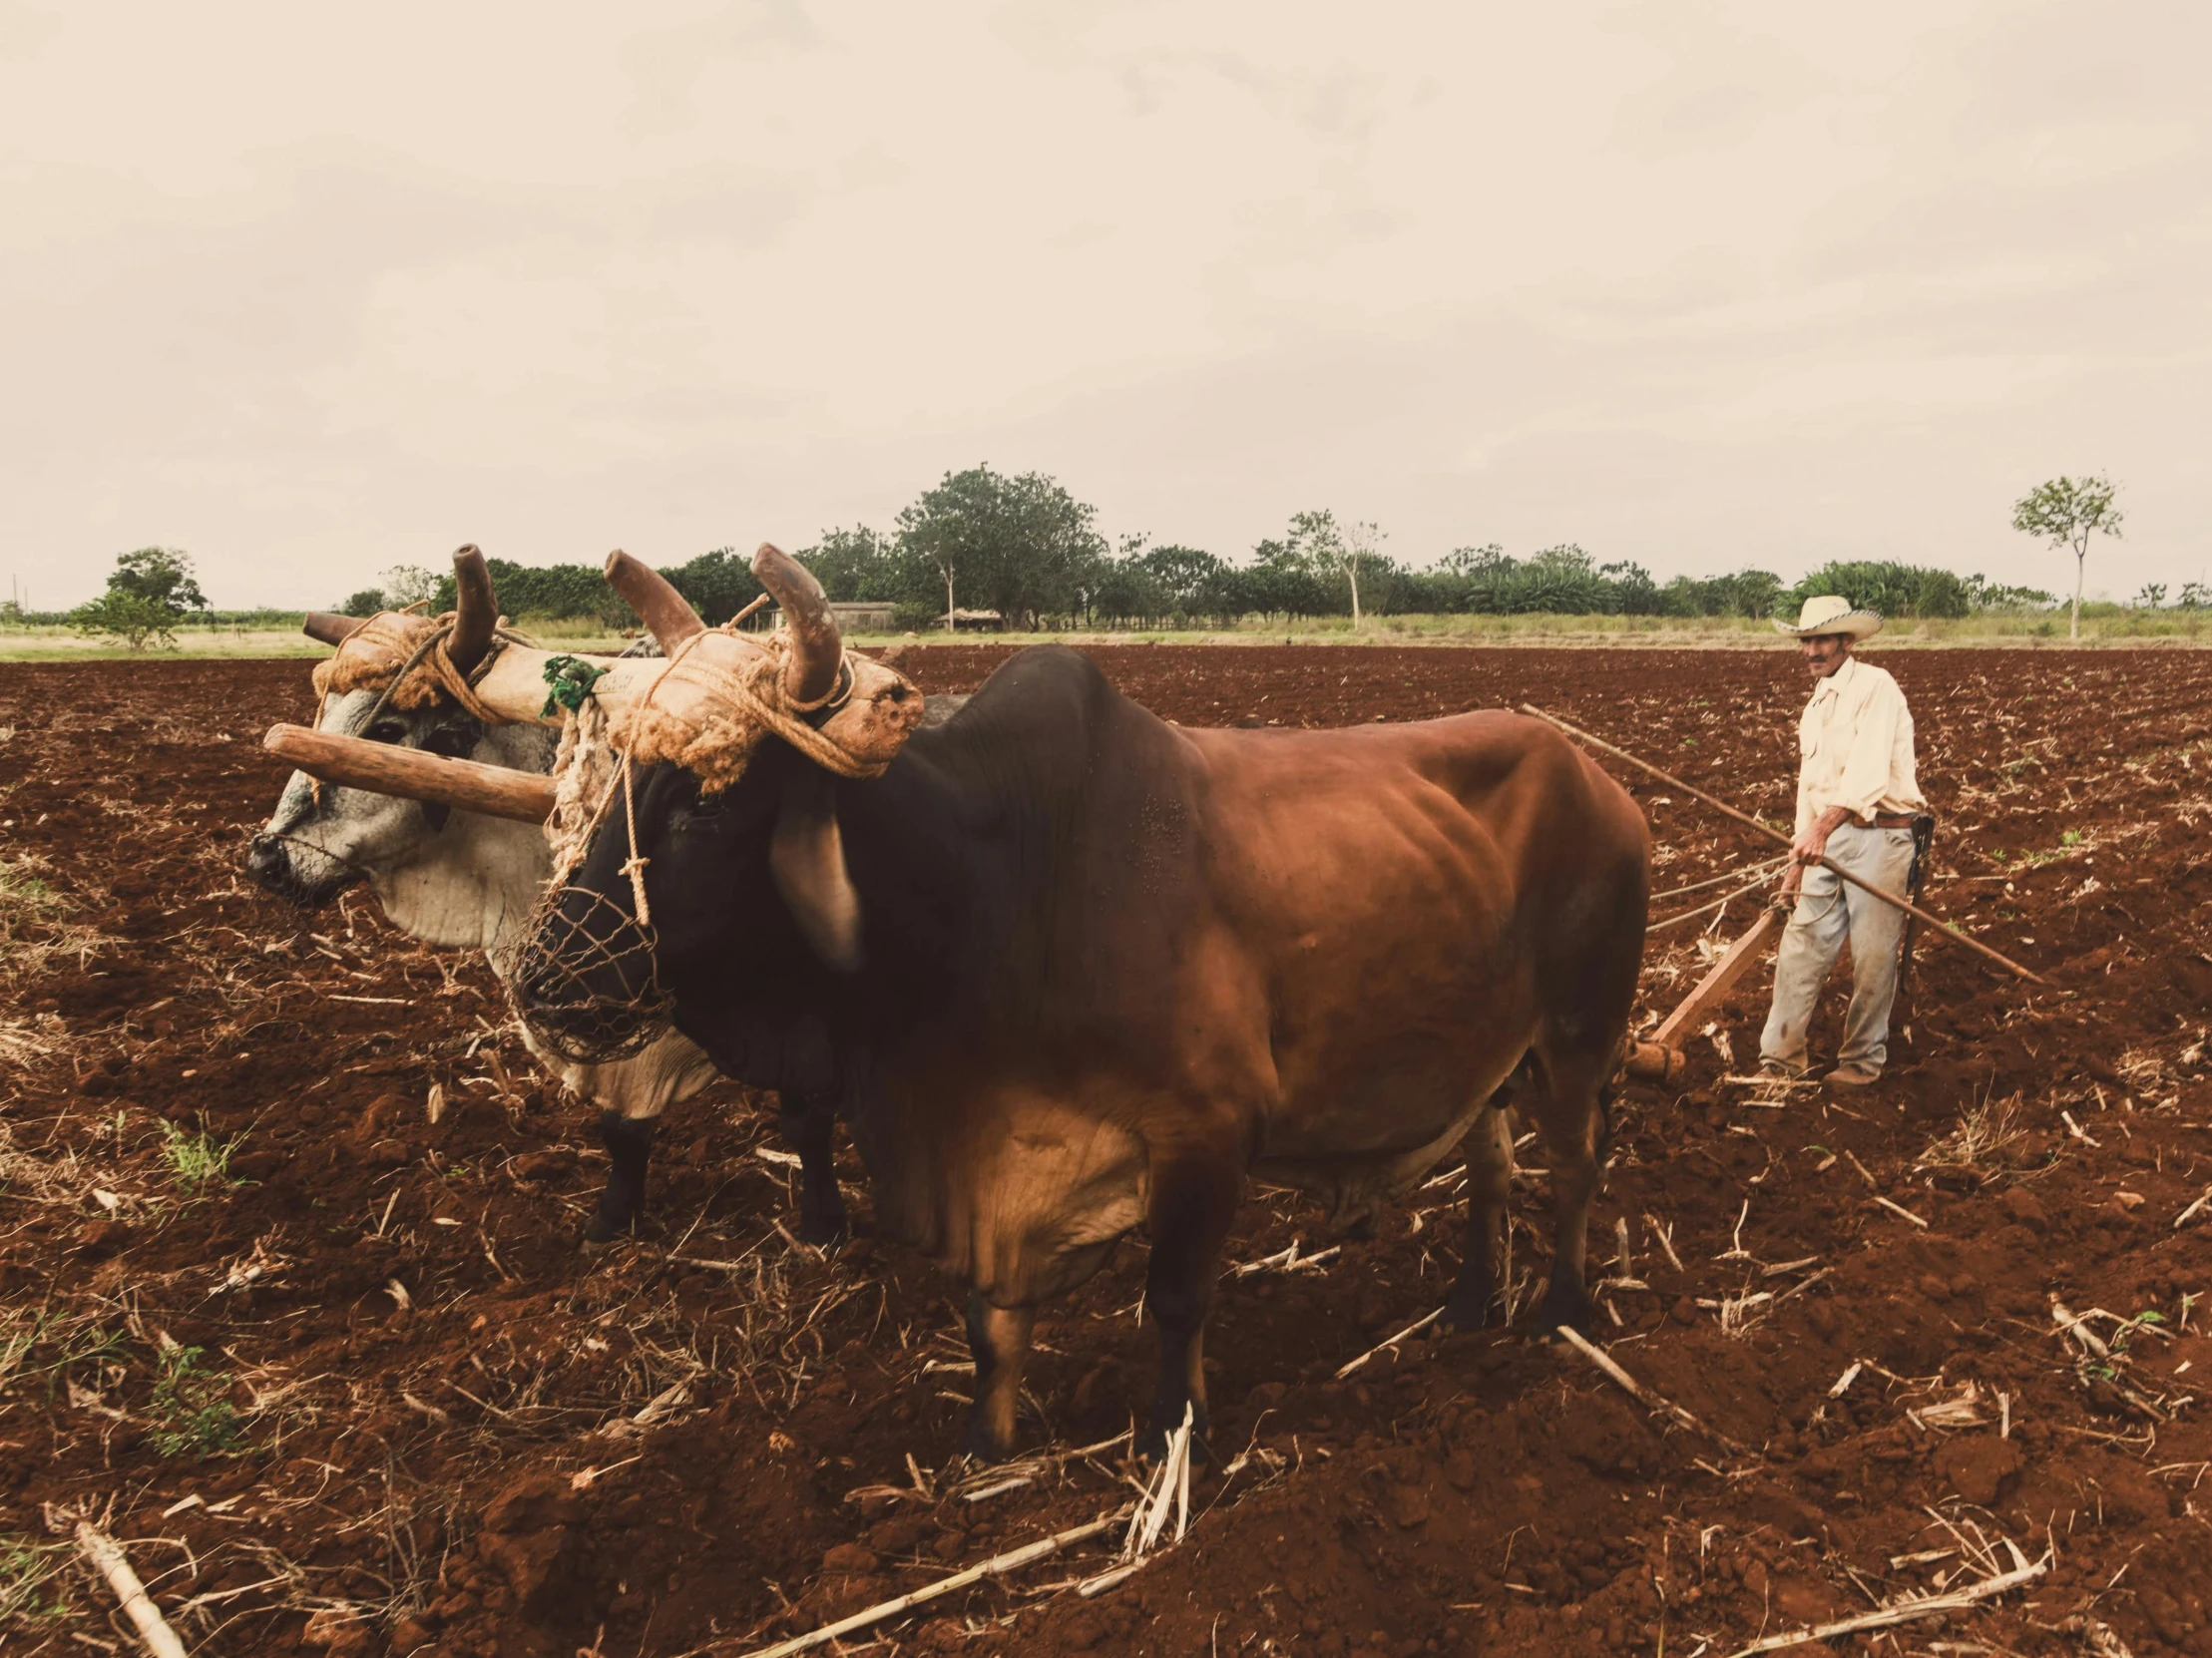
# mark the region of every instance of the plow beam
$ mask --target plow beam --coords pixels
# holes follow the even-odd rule
[[[1767,943],[1777,935],[1784,921],[1783,912],[1772,907],[1762,910],[1753,926],[1731,944],[1687,997],[1656,1030],[1650,1038],[1629,1042],[1621,1068],[1633,1079],[1668,1083],[1678,1080],[1686,1066],[1684,1043],[1710,1010],[1717,1006],[1760,958]]]

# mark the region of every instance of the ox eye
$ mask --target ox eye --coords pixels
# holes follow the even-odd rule
[[[407,737],[407,728],[403,723],[392,720],[380,720],[369,728],[365,734],[366,740],[383,743],[400,743]]]

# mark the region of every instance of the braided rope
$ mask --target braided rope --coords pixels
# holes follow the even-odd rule
[[[775,735],[826,771],[855,780],[881,776],[893,757],[858,754],[815,726],[806,716],[832,712],[851,696],[856,675],[852,653],[842,653],[837,681],[826,696],[802,703],[789,697],[784,682],[790,647],[788,634],[773,634],[734,672],[694,654],[696,646],[719,632],[711,629],[694,634],[678,646],[624,720],[615,740],[625,753],[645,761],[670,761],[695,771],[710,792],[736,780],[764,735]],[[660,691],[673,678],[701,687],[725,705],[727,712],[702,729],[656,703]]]
[[[411,711],[443,696],[486,725],[515,723],[479,697],[475,688],[506,643],[529,643],[523,636],[505,627],[495,627],[491,647],[471,671],[464,673],[451,658],[449,643],[459,618],[451,611],[433,620],[396,613],[379,613],[342,641],[331,656],[316,664],[310,676],[317,693],[324,697],[360,689],[378,688],[380,697],[360,726],[363,730],[390,705]]]

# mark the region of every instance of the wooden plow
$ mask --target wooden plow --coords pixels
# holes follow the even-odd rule
[[[1684,1043],[1695,1034],[1708,1013],[1720,1004],[1763,954],[1767,946],[1778,937],[1786,918],[1782,910],[1770,906],[1715,962],[1690,993],[1646,1039],[1629,1041],[1620,1068],[1629,1078],[1670,1084],[1679,1080],[1688,1063]]]

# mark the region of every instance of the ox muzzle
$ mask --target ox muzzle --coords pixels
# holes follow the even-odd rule
[[[517,1012],[542,1043],[565,1058],[582,1063],[605,1063],[638,1053],[669,1027],[673,1002],[661,983],[658,968],[658,935],[631,907],[587,886],[551,885],[505,976]]]

